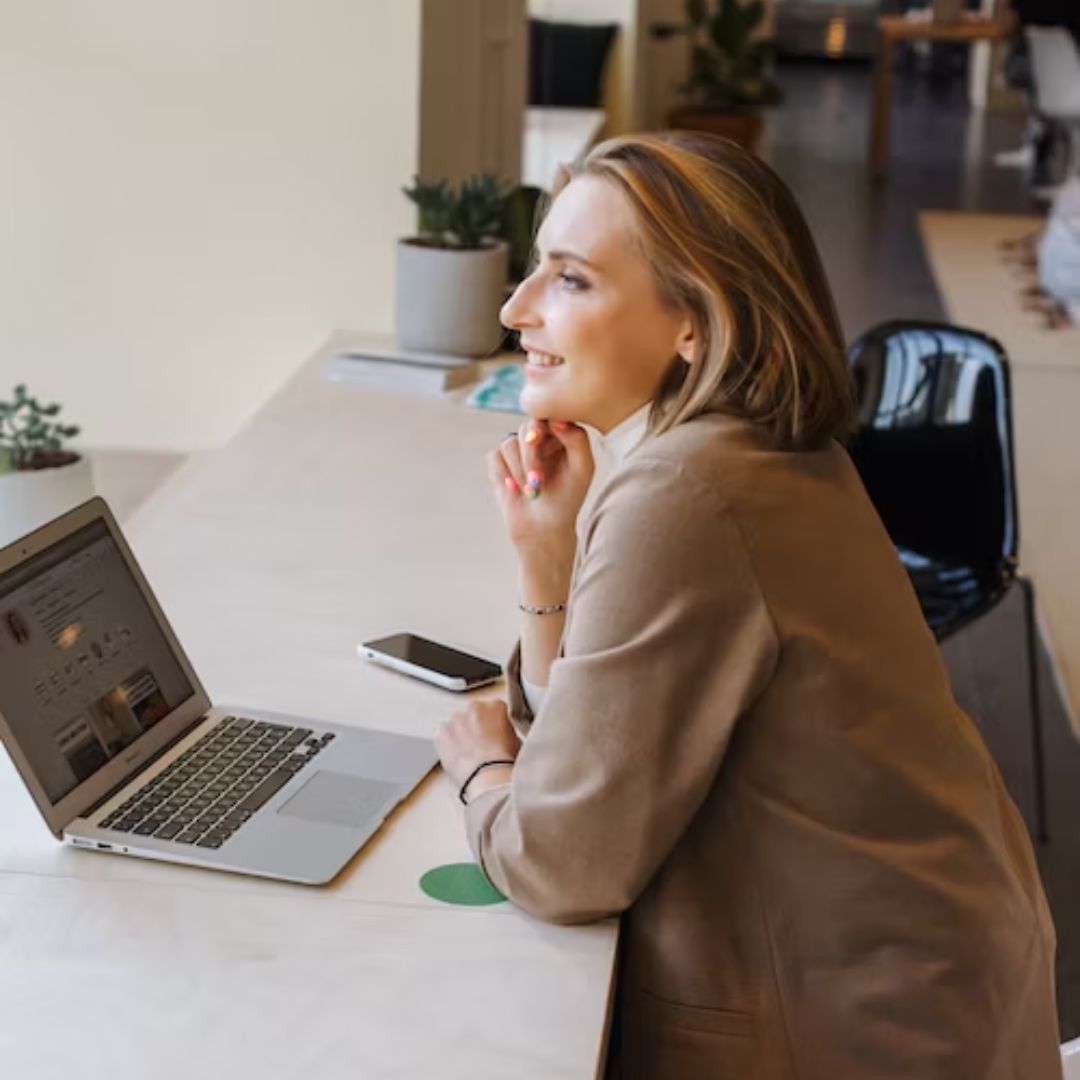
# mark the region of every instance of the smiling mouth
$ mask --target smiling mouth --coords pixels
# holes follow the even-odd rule
[[[537,367],[546,368],[559,366],[564,363],[564,358],[550,354],[530,349],[527,353],[527,364],[531,367]]]

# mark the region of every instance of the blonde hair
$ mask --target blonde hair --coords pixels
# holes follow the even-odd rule
[[[770,168],[726,139],[686,131],[657,135],[634,135],[607,140],[563,172],[562,185],[581,175],[607,180],[626,196],[635,215],[640,245],[666,301],[691,312],[698,341],[693,364],[676,358],[653,406],[649,428],[657,434],[708,410],[742,416],[767,430],[781,449],[814,449],[850,431],[854,410],[854,393],[835,305],[812,237],[792,194]]]

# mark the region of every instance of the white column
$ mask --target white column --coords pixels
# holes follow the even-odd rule
[[[420,174],[427,180],[446,178],[456,182],[472,173],[492,172],[516,183],[520,178],[522,133],[526,98],[527,57],[525,0],[422,0],[422,70],[420,112]]]

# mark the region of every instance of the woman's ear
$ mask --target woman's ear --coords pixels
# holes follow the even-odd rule
[[[679,328],[676,343],[676,352],[679,357],[688,364],[694,363],[696,358],[697,337],[692,316],[687,312]]]

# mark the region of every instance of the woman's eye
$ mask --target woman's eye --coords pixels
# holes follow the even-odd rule
[[[573,291],[580,291],[588,288],[588,283],[582,278],[574,274],[562,270],[557,276],[562,283],[568,288]]]

